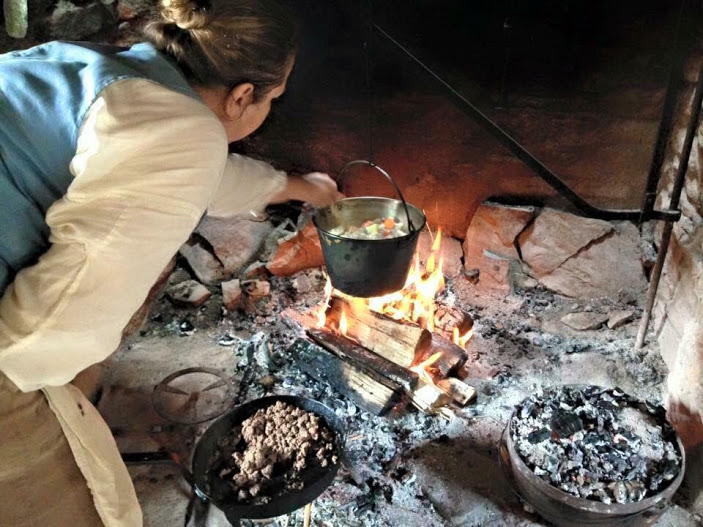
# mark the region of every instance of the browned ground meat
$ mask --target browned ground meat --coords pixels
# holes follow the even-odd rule
[[[305,470],[314,466],[325,467],[338,461],[335,451],[333,435],[317,415],[280,401],[271,406],[260,410],[242,423],[241,429],[234,432],[221,447],[222,455],[231,456],[230,462],[226,463],[227,467],[220,471],[220,477],[229,478],[239,501],[246,501],[256,497],[265,498],[270,482],[275,478],[284,478],[286,489],[299,490],[304,486],[300,476]]]

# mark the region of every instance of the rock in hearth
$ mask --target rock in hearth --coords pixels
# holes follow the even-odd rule
[[[517,237],[525,228],[534,216],[534,209],[527,207],[511,207],[490,203],[480,205],[473,217],[469,226],[463,246],[464,258],[464,265],[467,270],[480,268],[485,261],[483,253],[488,252],[497,257],[510,260],[519,258],[515,243]]]
[[[204,286],[196,280],[189,280],[169,286],[166,290],[167,296],[176,303],[189,305],[193,307],[197,307],[201,305],[210,298],[211,292]]]
[[[74,40],[80,40],[95,34],[108,24],[114,21],[113,15],[107,7],[98,1],[83,7],[79,7],[67,0],[60,0],[55,10],[49,19],[49,32],[52,37],[57,39]]]
[[[231,275],[242,270],[259,254],[268,235],[273,229],[272,224],[267,221],[261,222],[238,218],[231,218],[227,219],[206,217],[197,228],[196,232],[202,236],[211,245],[215,255],[222,264],[225,275]]]
[[[550,273],[542,276],[535,276],[543,286],[562,295],[581,298],[616,297],[623,291],[628,291],[636,295],[642,294],[647,286],[641,262],[641,246],[637,227],[629,222],[613,224],[613,232],[593,242],[568,259]]]
[[[529,265],[532,275],[538,279],[550,273],[575,256],[589,245],[603,238],[614,230],[614,226],[605,221],[586,218],[551,209],[544,209],[534,222],[519,235],[518,242],[523,261]]]
[[[512,290],[510,269],[512,260],[492,253],[486,250],[476,262],[476,267],[479,271],[478,280],[478,286],[483,289],[508,293]]]
[[[233,311],[241,306],[243,296],[240,281],[239,279],[235,279],[227,281],[221,283],[223,298],[223,306],[229,311]]]
[[[609,329],[616,329],[621,327],[625,325],[633,320],[635,315],[634,311],[628,310],[622,310],[620,311],[616,311],[609,313],[609,318],[607,324]]]
[[[254,281],[249,281],[242,284],[248,298],[253,301],[257,301],[270,295],[270,282],[263,280],[252,280]]]
[[[319,267],[325,265],[319,238],[314,224],[310,222],[292,238],[282,243],[268,264],[268,268],[271,273],[276,276],[289,276],[301,270],[313,267]]]
[[[193,235],[186,243],[181,246],[179,252],[184,257],[196,276],[202,283],[210,285],[223,279],[225,275],[225,271],[221,263],[204,245],[202,241],[198,239],[197,235]]]
[[[582,217],[546,208],[518,237],[518,243],[525,270],[543,286],[565,296],[587,298],[617,296],[624,290],[638,296],[645,290],[646,284],[642,262],[642,246],[638,228],[628,222],[611,223]]]
[[[590,312],[582,312],[578,313],[571,313],[561,318],[561,322],[573,329],[581,331],[598,329],[609,320],[608,315]]]

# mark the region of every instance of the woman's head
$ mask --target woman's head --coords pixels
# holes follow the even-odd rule
[[[224,97],[221,108],[213,108],[225,125],[249,104],[261,105],[250,110],[268,113],[271,94],[280,95],[292,67],[296,51],[297,28],[293,16],[274,0],[161,0],[161,20],[148,25],[147,34],[158,49],[175,59],[187,79],[202,94],[206,92],[210,101],[214,101],[213,94]],[[228,101],[232,96],[239,97],[238,105],[229,106],[238,101]]]

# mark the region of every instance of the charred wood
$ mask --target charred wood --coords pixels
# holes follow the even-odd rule
[[[299,338],[292,345],[288,352],[296,359],[298,365],[302,371],[319,381],[329,384],[334,390],[348,398],[358,406],[366,411],[375,415],[383,415],[397,405],[403,402],[403,388],[370,368],[343,360],[307,339]]]
[[[441,355],[437,361],[432,364],[431,369],[435,371],[434,378],[445,378],[457,372],[463,366],[467,359],[467,353],[461,347],[447,339],[437,334],[432,334],[430,344],[422,352],[416,361],[418,363],[426,361],[436,354],[441,352]]]
[[[431,333],[415,324],[395,320],[383,315],[377,314],[367,309],[354,309],[349,302],[340,298],[333,298],[327,317],[338,324],[343,310],[345,312],[348,323],[347,336],[356,341],[364,347],[394,363],[406,368],[414,364],[419,353],[429,345],[432,339]]]
[[[308,329],[307,334],[318,344],[335,355],[349,362],[368,367],[401,386],[408,392],[412,392],[418,383],[418,375],[414,372],[398,365],[342,336],[325,329]]]

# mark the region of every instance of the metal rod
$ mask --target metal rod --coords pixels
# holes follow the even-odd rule
[[[691,115],[687,127],[677,173],[674,182],[669,208],[671,210],[678,210],[681,194],[683,189],[693,142],[698,127],[703,99],[703,69],[700,69],[691,109]],[[635,350],[640,350],[644,344],[663,268],[668,251],[674,222],[667,221],[664,226],[658,255],[653,269],[647,296],[647,301],[636,339]]]
[[[341,183],[343,180],[343,175],[348,167],[360,164],[368,165],[376,169],[383,174],[386,179],[392,184],[403,205],[410,230],[410,232],[414,232],[417,230],[412,221],[405,198],[395,180],[391,177],[389,173],[371,161],[367,160],[354,160],[347,163],[342,169],[339,174],[338,179]]]
[[[687,1],[682,0],[673,36],[673,42],[670,55],[671,61],[666,94],[662,110],[658,132],[642,203],[642,216],[639,223],[646,222],[654,209],[659,181],[661,177],[661,170],[672,129],[673,118],[684,61],[684,48],[680,37],[684,11]]]
[[[436,73],[417,58],[406,48],[379,26],[374,23],[376,30],[422,68],[442,86],[462,111],[468,115],[486,131],[490,134],[542,179],[579,210],[589,217],[607,220],[626,220],[635,222],[640,221],[643,212],[638,209],[619,210],[603,209],[593,206],[580,196],[560,178],[529,152],[505,131],[484,114]],[[647,219],[659,219],[675,221],[681,216],[678,211],[653,211]]]

